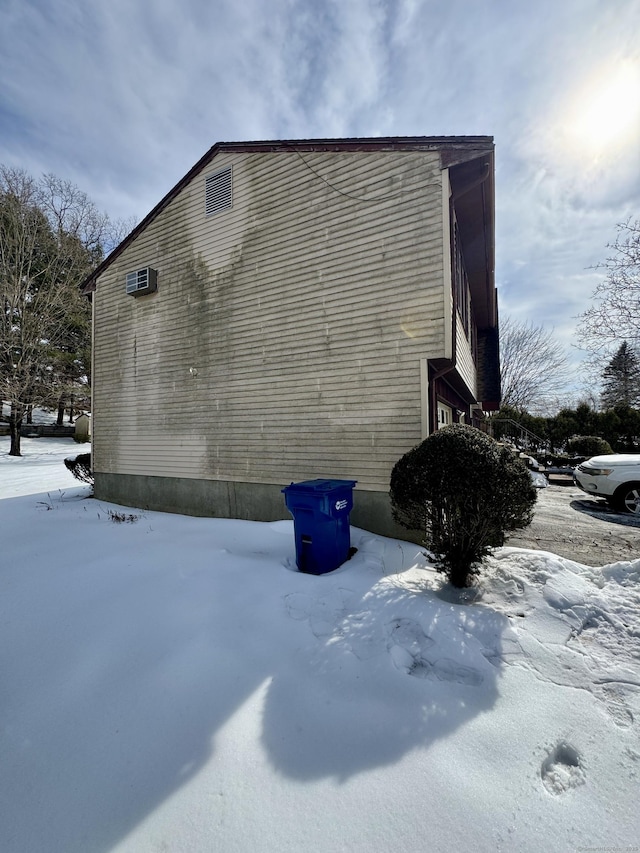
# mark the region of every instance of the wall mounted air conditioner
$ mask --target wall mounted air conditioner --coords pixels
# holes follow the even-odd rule
[[[126,274],[126,293],[135,297],[155,292],[157,289],[157,271],[149,267]]]

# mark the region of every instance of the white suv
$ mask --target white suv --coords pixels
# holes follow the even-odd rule
[[[634,454],[613,454],[589,458],[574,470],[574,480],[577,486],[587,493],[605,498],[615,509],[640,515],[640,455]]]

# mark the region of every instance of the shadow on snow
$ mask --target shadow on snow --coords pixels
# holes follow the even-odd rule
[[[357,556],[331,575],[315,577],[292,571],[294,548],[290,522],[263,524],[140,512],[137,523],[114,525],[107,520],[108,504],[93,500],[60,502],[48,511],[46,494],[3,501],[3,519],[24,537],[4,538],[0,609],[0,643],[3,677],[3,772],[0,781],[0,846],[15,853],[108,851],[199,772],[207,772],[209,789],[224,790],[225,778],[216,762],[216,735],[257,690],[267,682],[259,731],[245,733],[281,775],[304,782],[334,776],[338,781],[400,760],[405,754],[447,736],[495,704],[500,660],[500,636],[509,620],[484,607],[455,605],[428,592],[416,594],[404,571],[424,561],[418,546],[379,539],[354,529]]]

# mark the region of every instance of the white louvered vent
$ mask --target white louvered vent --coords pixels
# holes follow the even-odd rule
[[[205,211],[207,215],[213,214],[232,207],[232,167],[227,168],[207,177],[205,188]]]
[[[149,267],[126,274],[126,293],[135,297],[155,292],[157,289],[157,271]]]

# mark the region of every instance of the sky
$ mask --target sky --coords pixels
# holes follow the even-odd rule
[[[640,217],[640,4],[635,0],[359,0],[111,0],[107,3],[96,0],[0,0],[0,163],[71,180],[113,218],[141,220],[211,146],[219,141],[380,136],[492,135],[496,146],[496,280],[501,314],[550,329],[576,362],[576,317],[587,308],[602,273],[592,267],[605,259],[619,223]]]

